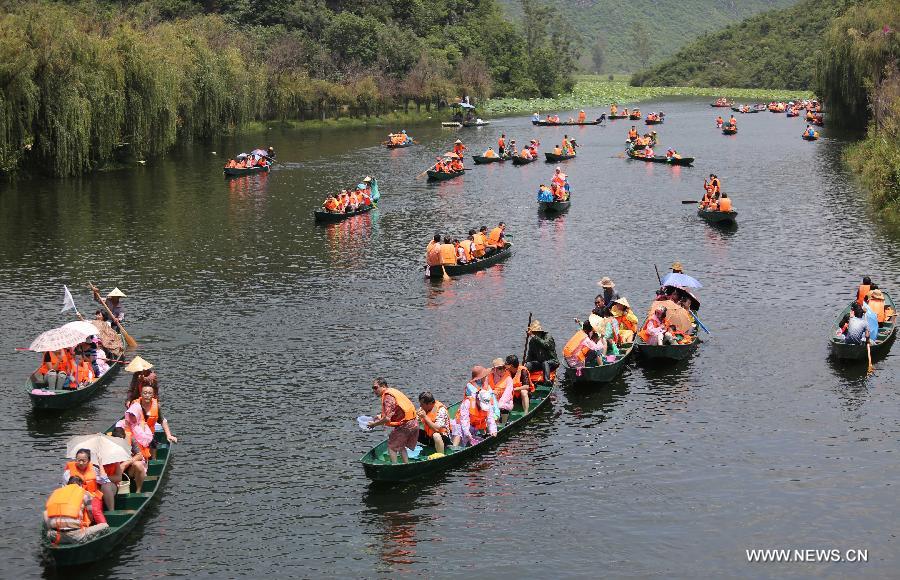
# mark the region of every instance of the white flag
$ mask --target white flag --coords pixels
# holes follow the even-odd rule
[[[69,290],[65,284],[64,287],[64,299],[62,311],[60,312],[64,312],[70,309],[77,309],[75,305],[74,300]]]

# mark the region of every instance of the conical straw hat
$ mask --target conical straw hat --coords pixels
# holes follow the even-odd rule
[[[130,363],[123,369],[127,372],[135,373],[153,368],[153,365],[141,357],[139,356],[135,356]]]
[[[107,295],[108,299],[110,297],[118,297],[123,298],[128,297],[117,287],[116,287]]]

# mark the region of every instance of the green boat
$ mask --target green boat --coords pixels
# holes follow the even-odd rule
[[[866,361],[868,357],[866,344],[847,344],[835,335],[844,316],[849,314],[853,301],[837,316],[831,328],[830,346],[832,355],[836,358],[843,360]],[[885,355],[890,349],[896,334],[896,324],[897,314],[895,305],[889,293],[882,291],[885,298],[886,315],[889,306],[891,310],[891,315],[887,316],[884,322],[879,324],[879,331],[877,337],[871,344],[871,354],[873,358]]]
[[[62,410],[72,408],[88,400],[99,392],[101,388],[112,380],[118,372],[120,362],[112,362],[107,371],[90,384],[78,389],[36,389],[29,379],[26,385],[34,410]],[[123,337],[118,335],[123,351],[126,345]]]
[[[564,212],[570,208],[571,200],[569,199],[563,201],[550,201],[552,202],[539,201],[539,211],[549,214],[556,214]]]
[[[722,211],[702,209],[698,209],[698,216],[711,223],[735,222],[737,214],[736,210]]]
[[[475,164],[479,164],[500,163],[505,162],[507,158],[499,156],[489,157],[481,156],[477,155],[473,155],[473,160]]]
[[[488,268],[506,259],[511,255],[513,244],[508,242],[504,248],[485,257],[466,264],[447,265],[443,266],[449,276],[454,276],[471,273]],[[441,268],[435,267],[431,269],[429,276],[432,280],[441,280],[444,276]]]
[[[538,383],[534,392],[530,394],[530,410],[526,415],[517,401],[506,423],[498,426],[498,431],[496,437],[487,437],[476,445],[460,449],[445,448],[445,457],[428,460],[428,456],[436,452],[433,446],[423,446],[418,458],[411,458],[407,464],[400,463],[392,464],[388,456],[387,439],[360,458],[366,476],[376,482],[402,482],[418,478],[450,468],[468,459],[479,456],[487,450],[505,439],[522,426],[549,403],[553,387],[552,383]],[[451,418],[455,416],[460,402],[447,409]]]
[[[615,362],[606,362],[600,366],[592,366],[584,367],[580,375],[578,375],[575,369],[564,363],[566,376],[576,385],[587,384],[608,383],[619,377],[626,367],[635,349],[633,343],[627,343],[620,346],[620,354],[615,356]]]
[[[530,158],[526,158],[521,156],[513,156],[512,159],[513,165],[517,166],[524,165],[532,163],[537,160],[536,156]]]
[[[545,152],[546,162],[553,163],[567,160],[572,159],[576,157],[575,153],[570,155],[562,154],[558,155],[550,152]]]
[[[330,212],[323,209],[315,210],[314,214],[316,223],[334,223],[359,215],[367,213],[373,210],[376,206],[374,204],[370,205],[364,206],[355,211],[349,212]]]
[[[637,155],[631,148],[626,152],[629,158],[646,162],[659,163],[682,166],[691,166],[696,158],[690,157],[675,157],[669,158],[663,155],[655,155],[651,157],[647,157],[642,155]]]
[[[115,500],[115,510],[103,512],[110,527],[104,534],[96,537],[85,543],[53,545],[47,538],[46,527],[42,525],[42,545],[45,551],[55,562],[57,566],[71,566],[87,564],[102,559],[120,543],[126,539],[160,489],[171,457],[171,447],[162,431],[157,431],[154,435],[158,445],[157,459],[149,461],[148,474],[143,484],[141,493],[117,494]],[[112,432],[114,425],[106,431]]]
[[[607,115],[607,119],[614,120],[621,119],[625,119],[629,117],[629,115],[621,114],[614,114],[616,115],[611,114]]]
[[[224,168],[224,175],[227,177],[231,177],[240,176],[264,172],[269,172],[270,168],[270,164],[265,166],[256,166],[248,168]]]
[[[684,344],[654,345],[646,343],[640,336],[636,336],[635,343],[638,353],[642,359],[649,361],[664,362],[675,362],[687,359],[698,349],[700,340],[696,333],[696,328],[693,328],[690,334],[693,338],[692,342]],[[647,321],[640,327],[643,328]]]
[[[723,125],[722,129],[722,133],[726,135],[733,135],[737,133],[737,128],[736,126],[728,125]]]
[[[428,181],[444,181],[452,179],[456,177],[462,176],[465,172],[465,170],[461,170],[453,172],[448,172],[427,170]]]
[[[818,133],[815,134],[811,136],[805,133],[803,134],[802,135],[802,139],[809,141],[814,141],[819,139]]]

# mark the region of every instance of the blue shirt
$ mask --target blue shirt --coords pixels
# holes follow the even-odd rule
[[[552,193],[549,189],[541,189],[538,193],[538,201],[545,202],[550,202],[554,201]]]
[[[878,334],[878,324],[877,315],[869,305],[869,304],[864,302],[865,317],[868,327],[870,335],[870,339],[873,343],[876,339]]]

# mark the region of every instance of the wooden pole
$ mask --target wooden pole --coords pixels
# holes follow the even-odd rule
[[[129,347],[134,348],[138,346],[138,343],[129,335],[124,327],[118,319],[114,316],[112,312],[100,296],[99,289],[90,282],[89,283],[95,298],[103,307],[106,311],[110,318],[114,321]]]

